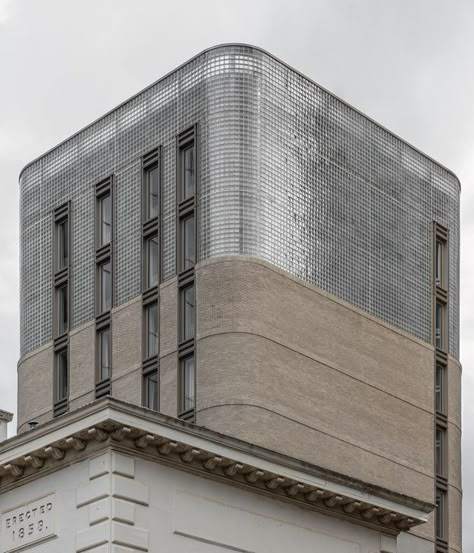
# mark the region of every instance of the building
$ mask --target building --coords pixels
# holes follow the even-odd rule
[[[459,181],[451,172],[268,53],[250,46],[225,44],[202,53],[28,165],[21,173],[21,356],[18,366],[18,436],[0,445],[2,553],[35,543],[28,551],[157,551],[160,543],[175,551],[320,551],[340,553],[452,553],[461,551],[459,302]]]

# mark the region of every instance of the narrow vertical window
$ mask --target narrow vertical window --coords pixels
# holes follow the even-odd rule
[[[98,378],[99,382],[103,381],[110,378],[111,374],[111,351],[110,328],[106,328],[98,333]]]
[[[56,271],[60,271],[65,268],[69,265],[69,243],[68,220],[64,219],[57,223],[56,230]]]
[[[145,239],[145,255],[146,259],[145,266],[145,289],[148,289],[158,284],[158,269],[159,249],[158,236],[152,236]]]
[[[96,376],[95,395],[96,399],[111,394],[112,351],[111,347],[112,331],[112,324],[111,311],[113,304],[113,241],[114,237],[113,222],[113,177],[111,176],[96,184],[95,189],[96,200],[95,207],[96,247],[95,255],[96,271],[95,291],[96,303]]]
[[[58,402],[66,400],[68,396],[69,376],[68,367],[68,356],[67,349],[64,349],[56,354],[56,402]]]
[[[156,370],[144,376],[144,395],[145,393],[144,403],[147,408],[155,410],[158,410],[158,374]]]
[[[57,319],[56,323],[57,329],[57,335],[60,336],[64,334],[68,331],[68,287],[67,283],[66,283],[59,286],[56,290],[56,297]]]
[[[112,208],[111,195],[110,192],[103,195],[98,198],[98,246],[100,247],[110,243],[111,241],[112,217]]]
[[[197,261],[197,194],[198,188],[196,136],[197,127],[193,127],[180,134],[177,139],[177,196],[178,200],[177,211],[177,254],[176,261],[178,276],[178,298],[179,302],[178,319],[178,375],[179,389],[178,416],[186,420],[195,420],[196,356],[195,344],[194,340],[196,331],[195,278],[195,265]]]
[[[441,413],[444,413],[443,382],[444,380],[444,370],[442,366],[436,364],[435,381],[435,396],[436,410]]]
[[[181,359],[181,371],[182,403],[182,411],[185,412],[192,410],[195,406],[195,371],[194,354]]]
[[[195,333],[195,290],[193,284],[182,289],[180,294],[181,298],[181,306],[182,320],[181,337],[183,341],[193,338]]]
[[[181,194],[181,201],[186,200],[195,194],[195,160],[194,141],[191,144],[187,145],[180,150]]]
[[[435,249],[435,281],[437,286],[442,286],[443,262],[443,254],[444,244],[440,240],[436,240]]]
[[[433,289],[435,299],[434,308],[434,344],[436,349],[435,356],[435,385],[434,389],[436,414],[435,415],[435,479],[436,501],[435,519],[436,551],[446,551],[447,527],[448,493],[446,487],[447,468],[449,463],[448,459],[446,425],[447,398],[444,384],[447,367],[447,353],[449,341],[448,315],[449,311],[448,276],[448,248],[449,230],[444,226],[435,221],[434,226],[433,277],[434,284]]]
[[[159,178],[159,168],[157,162],[144,170],[144,199],[145,221],[148,221],[158,216],[159,212],[159,187],[160,183]]]
[[[440,302],[436,302],[435,315],[435,344],[436,348],[442,350],[444,345],[443,334],[443,317],[444,311],[443,306]]]
[[[153,303],[146,306],[145,309],[145,324],[146,328],[145,345],[145,357],[148,358],[158,354],[158,312],[157,303]]]
[[[159,305],[158,301],[160,272],[159,268],[160,258],[161,227],[160,214],[161,181],[160,148],[157,147],[145,154],[142,158],[142,185],[141,189],[142,203],[142,257],[143,261],[142,270],[143,339],[142,358],[142,402],[145,407],[155,410],[159,410]]]
[[[98,266],[99,296],[99,314],[105,313],[111,309],[112,299],[112,290],[111,267],[110,261],[106,261]]]
[[[69,297],[70,285],[70,203],[68,202],[54,209],[53,215],[54,227],[52,239],[53,245],[52,281],[54,286],[52,298],[52,321],[54,341],[53,382],[53,413],[55,417],[67,412],[68,408],[69,382],[69,368],[68,364],[69,346],[69,332],[71,324],[71,318]]]
[[[180,221],[182,240],[181,265],[183,272],[191,268],[195,265],[195,225],[194,213],[185,217]]]
[[[444,456],[445,442],[445,431],[440,428],[436,428],[435,451],[435,469],[437,475],[445,476]]]
[[[445,494],[442,490],[437,490],[436,495],[436,502],[435,523],[435,527],[436,537],[443,539],[445,538]]]

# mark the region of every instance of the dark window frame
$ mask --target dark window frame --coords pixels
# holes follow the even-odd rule
[[[178,407],[181,418],[187,418],[195,415],[194,414],[196,403],[196,365],[195,352],[191,349],[190,352],[182,354],[179,358],[179,376],[178,380],[180,403]],[[187,387],[186,382],[186,373],[185,369],[187,361],[193,359],[192,378],[192,384],[193,392],[191,405],[187,405],[187,400],[186,391]]]
[[[435,533],[436,541],[439,542],[440,540],[447,541],[447,495],[445,489],[436,488],[435,507]]]
[[[95,324],[96,331],[95,342],[95,399],[111,394],[112,390],[113,356],[113,346],[112,319],[111,313],[113,309],[115,300],[114,273],[114,260],[113,253],[115,234],[114,205],[114,179],[112,175],[95,184],[95,236],[94,240],[95,246],[95,311],[96,315]],[[102,211],[103,202],[104,198],[109,198],[110,206],[110,240],[104,243],[100,240],[103,226]],[[102,336],[104,332],[109,332],[109,367],[107,376],[103,378],[102,369]],[[107,297],[103,295],[103,283],[104,269],[105,265],[109,265],[109,284]]]
[[[434,224],[433,241],[433,274],[434,288],[445,292],[448,290],[449,280],[449,272],[448,268],[449,260],[449,233],[447,228],[435,222]]]
[[[67,202],[54,209],[53,213],[52,248],[52,272],[53,276],[52,305],[53,348],[53,388],[52,392],[53,398],[53,416],[58,416],[66,413],[69,409],[70,369],[69,354],[69,334],[71,327],[72,316],[71,301],[71,284],[70,280],[72,252],[71,243],[71,203]],[[65,395],[59,392],[61,372],[60,374],[59,363],[64,356],[66,360],[66,390]],[[61,253],[66,248],[66,257]],[[67,290],[64,296],[62,290]]]
[[[194,280],[191,280],[179,287],[179,298],[178,296],[179,312],[178,339],[180,345],[189,343],[190,341],[194,339],[196,332],[196,289]],[[188,311],[186,301],[186,293],[188,290],[192,290],[193,295],[192,316],[191,320],[187,315]],[[186,327],[189,322],[191,327]]]
[[[103,327],[98,330],[97,335],[97,373],[96,377],[97,383],[100,383],[110,379],[111,373],[111,356],[112,342],[111,329],[108,325]],[[104,359],[103,338],[105,336],[107,336],[108,361],[108,365],[103,364]],[[107,373],[104,377],[103,372],[104,366],[108,367],[107,368]]]
[[[142,220],[144,224],[158,219],[161,213],[161,185],[162,181],[160,157],[160,150],[157,148],[142,158]],[[150,199],[151,197],[150,176],[156,169],[157,181],[157,196],[156,200],[157,206],[156,213],[150,215],[151,208],[153,203]]]
[[[196,219],[194,206],[192,205],[181,212],[178,221],[178,248],[179,252],[178,261],[178,272],[181,273],[194,269],[196,262],[197,245],[196,236]],[[192,242],[191,242],[194,252],[194,257],[191,263],[187,265],[187,247],[188,243],[186,239],[186,224],[191,218],[193,222],[191,227],[192,231]]]
[[[96,238],[96,250],[108,246],[112,241],[113,220],[112,195],[111,187],[107,187],[96,195],[96,230],[95,234]],[[103,208],[105,201],[108,201],[110,212],[110,222],[104,221],[103,212]],[[104,225],[108,225],[108,240],[104,240]]]
[[[70,235],[69,226],[69,217],[67,213],[55,222],[55,236],[54,261],[55,273],[59,272],[68,267],[69,265],[70,252],[69,233]],[[66,254],[64,256],[64,250],[66,250]]]
[[[177,197],[180,204],[188,201],[196,197],[197,191],[197,152],[195,136],[195,128],[193,128],[180,134],[178,138],[178,162],[177,166],[178,184]],[[191,193],[187,195],[185,190],[186,180],[186,152],[192,151],[192,171],[193,179]]]
[[[448,497],[447,474],[449,464],[447,426],[448,398],[447,381],[449,338],[449,297],[448,293],[449,279],[449,233],[447,228],[434,221],[433,226],[433,245],[432,264],[433,286],[433,344],[435,348],[434,364],[434,400],[435,414],[434,437],[435,450],[434,455],[436,508],[435,507],[435,528],[436,552],[446,552],[448,548]]]
[[[69,408],[70,378],[70,363],[68,342],[65,341],[54,349],[54,375],[53,398],[53,414],[55,417],[63,414],[67,412]],[[66,361],[66,392],[64,395],[60,393],[60,387],[61,383],[60,378],[61,374],[60,363],[64,357]]]
[[[447,379],[446,368],[441,362],[436,362],[435,367],[435,407],[437,414],[446,415],[446,408]],[[437,379],[439,374],[439,380]]]
[[[159,305],[157,299],[153,299],[153,300],[143,304],[143,314],[144,318],[143,325],[144,329],[143,340],[143,360],[146,361],[157,356],[159,352]],[[149,323],[150,319],[149,318],[150,310],[154,308],[156,311],[155,318],[155,326],[156,324],[155,332],[154,349],[150,352],[150,334],[151,332]]]
[[[447,478],[447,429],[444,427],[437,424],[435,428],[435,474],[443,478]]]
[[[195,280],[195,266],[199,260],[198,237],[199,224],[198,217],[197,200],[199,192],[199,173],[198,160],[199,154],[197,124],[178,135],[176,145],[176,188],[177,206],[176,229],[177,244],[176,251],[177,283],[178,293],[177,310],[178,377],[177,395],[178,417],[195,423],[196,413],[197,381],[197,358],[195,345],[196,327],[196,302],[197,294]],[[193,408],[186,405],[185,391],[184,364],[191,356],[194,360],[193,381]],[[194,253],[194,262],[187,265],[185,257],[186,253],[185,222],[193,216],[192,234]],[[194,304],[192,314],[192,332],[186,334],[186,319],[185,291],[191,288],[194,292]],[[185,194],[185,179],[186,152],[192,149],[193,154],[192,164],[193,178],[193,184],[189,194]]]
[[[142,400],[144,407],[152,410],[159,411],[159,392],[160,388],[159,377],[159,370],[154,367],[151,369],[143,371],[142,380],[142,392],[143,396]],[[149,381],[153,378],[157,379],[156,380],[156,389],[154,397],[150,397],[148,385]]]
[[[56,337],[61,337],[69,332],[70,322],[70,318],[69,314],[70,306],[69,280],[67,278],[55,287],[55,318],[54,325]],[[63,292],[65,289],[65,295]]]
[[[162,257],[161,230],[160,226],[162,218],[162,178],[161,147],[157,147],[145,154],[142,159],[141,203],[142,209],[142,255],[141,259],[142,275],[142,400],[143,407],[159,411],[160,403],[159,339],[160,325],[160,314],[159,287],[161,280],[161,261]],[[150,172],[157,169],[158,189],[156,214],[149,216],[150,201],[149,184]],[[149,348],[149,336],[148,317],[149,309],[156,305],[156,334],[155,351],[150,353]],[[152,240],[156,241],[156,279],[149,279],[151,258],[148,247]],[[152,378],[156,380],[155,394],[154,398],[149,398],[149,383]]]
[[[143,285],[143,291],[147,291],[155,288],[159,285],[160,279],[160,244],[159,235],[154,233],[148,233],[143,236],[143,250],[142,263],[143,271],[142,275]],[[155,242],[156,244],[156,256],[155,279],[150,278],[151,258],[150,251],[152,251],[151,247],[148,246]]]
[[[113,279],[111,258],[107,257],[96,264],[96,315],[99,316],[109,313],[111,311],[113,304]],[[103,279],[107,272],[103,269],[108,265],[109,267],[109,279],[108,294],[104,295],[103,285],[104,283]]]
[[[435,304],[434,329],[434,344],[437,349],[443,351],[447,351],[447,330],[448,326],[447,321],[447,315],[448,315],[446,303],[441,300],[437,298]]]

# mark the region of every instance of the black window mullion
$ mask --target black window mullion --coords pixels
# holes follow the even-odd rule
[[[158,293],[160,278],[161,252],[161,236],[159,231],[161,208],[161,172],[160,149],[156,148],[142,157],[142,184],[141,188],[142,200],[142,307],[143,311],[142,336],[142,402],[145,407],[155,410],[159,410],[159,308]]]
[[[70,302],[70,263],[71,257],[70,234],[70,201],[53,210],[53,258],[52,262],[53,268],[53,318],[54,352],[54,360],[53,373],[54,377],[53,394],[53,415],[58,416],[67,412],[69,408],[69,334],[71,317]]]
[[[433,255],[433,295],[434,299],[433,318],[433,343],[435,347],[435,387],[434,391],[435,415],[435,494],[436,498],[435,517],[435,526],[436,552],[448,551],[448,500],[447,469],[449,465],[447,435],[447,402],[448,398],[446,373],[448,369],[448,354],[449,346],[448,323],[449,304],[448,285],[448,228],[434,222]]]
[[[113,194],[113,180],[111,176],[96,185],[95,191],[96,195],[95,212],[96,276],[95,280],[96,344],[96,374],[95,397],[99,398],[111,394],[112,370],[112,329],[111,312],[114,300],[113,279],[113,256],[114,222],[113,211],[114,207]]]
[[[177,333],[178,337],[178,417],[191,421],[195,421],[196,375],[196,363],[195,340],[196,329],[195,284],[195,267],[197,256],[197,227],[196,222],[197,172],[196,129],[194,127],[178,135],[177,144],[177,222],[176,228],[177,236],[177,253],[178,323]]]

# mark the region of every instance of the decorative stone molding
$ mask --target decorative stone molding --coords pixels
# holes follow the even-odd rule
[[[91,498],[78,498],[78,508],[109,498],[108,513],[117,507],[114,497],[125,497],[136,504],[147,505],[147,499],[137,493],[137,482],[130,479],[131,469],[124,466],[123,458],[144,457],[151,460],[222,481],[314,509],[395,535],[426,521],[424,514],[430,511],[431,505],[422,505],[423,509],[407,508],[400,504],[382,498],[321,479],[321,484],[315,484],[308,474],[281,464],[268,465],[253,446],[246,451],[228,446],[224,456],[221,450],[227,437],[205,431],[199,437],[201,444],[196,447],[192,432],[196,427],[190,424],[157,414],[156,431],[152,431],[152,420],[129,416],[131,423],[124,424],[121,410],[123,403],[108,399],[102,402],[103,420],[93,425],[75,429],[71,434],[67,435],[72,425],[63,425],[66,435],[36,449],[34,447],[35,440],[30,439],[31,450],[3,463],[0,449],[0,491],[18,483],[23,478],[32,478],[70,463],[102,452],[102,456],[91,458]],[[78,552],[94,541],[101,532],[99,520],[95,522],[79,540]],[[110,471],[99,459],[108,458],[113,467]],[[123,490],[117,495],[119,488],[129,486],[132,481],[135,490]],[[108,478],[109,471],[111,480],[106,486],[101,479]],[[31,438],[41,429],[31,431]],[[116,407],[116,412],[105,408]]]
[[[101,552],[118,551],[137,552],[144,552],[149,551],[149,530],[136,526],[136,509],[148,507],[148,487],[135,479],[135,464],[133,458],[110,450],[89,461],[89,483],[77,491],[76,505],[77,509],[87,509],[89,526],[76,534],[76,553],[86,551]]]

